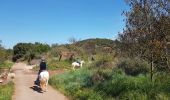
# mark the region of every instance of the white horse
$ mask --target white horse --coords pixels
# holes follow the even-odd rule
[[[42,71],[39,75],[40,87],[42,90],[42,91],[46,91],[47,89],[48,82],[49,78],[49,74],[48,71],[44,70],[46,71]]]
[[[76,62],[73,62],[72,65],[74,70],[76,66],[79,67],[83,68],[82,67],[83,63],[86,63],[84,61],[80,61],[80,63]]]

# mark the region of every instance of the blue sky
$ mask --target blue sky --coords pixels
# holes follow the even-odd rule
[[[113,39],[117,36],[118,32],[121,32],[124,27],[123,17],[121,14],[123,11],[128,9],[128,6],[124,2],[124,0],[0,0],[0,40],[2,40],[2,45],[6,48],[11,48],[19,42],[39,42],[51,44],[56,43],[62,44],[67,43],[69,38],[73,37],[77,39],[98,38],[106,38]]]

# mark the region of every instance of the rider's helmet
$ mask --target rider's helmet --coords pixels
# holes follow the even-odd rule
[[[45,57],[42,57],[41,60],[41,62],[45,62]]]

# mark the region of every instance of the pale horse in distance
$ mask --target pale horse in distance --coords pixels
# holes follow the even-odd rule
[[[42,91],[47,91],[47,87],[49,78],[49,74],[48,71],[44,70],[46,71],[42,71],[39,75],[40,87]]]
[[[84,61],[80,61],[80,63],[76,62],[73,62],[72,64],[74,70],[75,68],[76,67],[81,67],[82,68],[83,63],[86,63]]]

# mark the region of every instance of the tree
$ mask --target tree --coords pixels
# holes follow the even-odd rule
[[[76,38],[72,37],[67,40],[72,44],[75,44],[78,40]]]
[[[59,44],[57,43],[53,44],[52,44],[51,48],[54,48],[59,46]]]
[[[0,63],[5,62],[3,61],[11,59],[12,54],[12,50],[10,49],[6,49],[1,45],[2,41],[0,41]]]
[[[148,61],[150,63],[151,79],[152,81],[153,73],[153,67],[157,70],[170,69],[168,63],[169,65],[168,59],[168,55],[167,51],[168,47],[167,42],[168,44],[168,37],[170,34],[170,28],[169,30],[170,24],[170,8],[169,3],[170,5],[170,0],[126,0],[127,4],[129,4],[130,8],[130,11],[124,12],[124,14],[126,17],[126,28],[123,33],[119,35],[119,42],[120,40],[122,46],[120,46],[122,51],[129,57],[138,57]],[[127,49],[125,51],[124,47],[125,48]]]
[[[28,60],[28,62],[32,60],[36,55],[40,55],[44,53],[45,53],[50,50],[50,46],[46,44],[41,44],[43,43],[35,42],[37,43],[32,44],[34,43],[19,43],[13,47],[13,52],[14,50],[13,57],[13,61],[15,61],[21,58],[25,59],[23,60]]]

